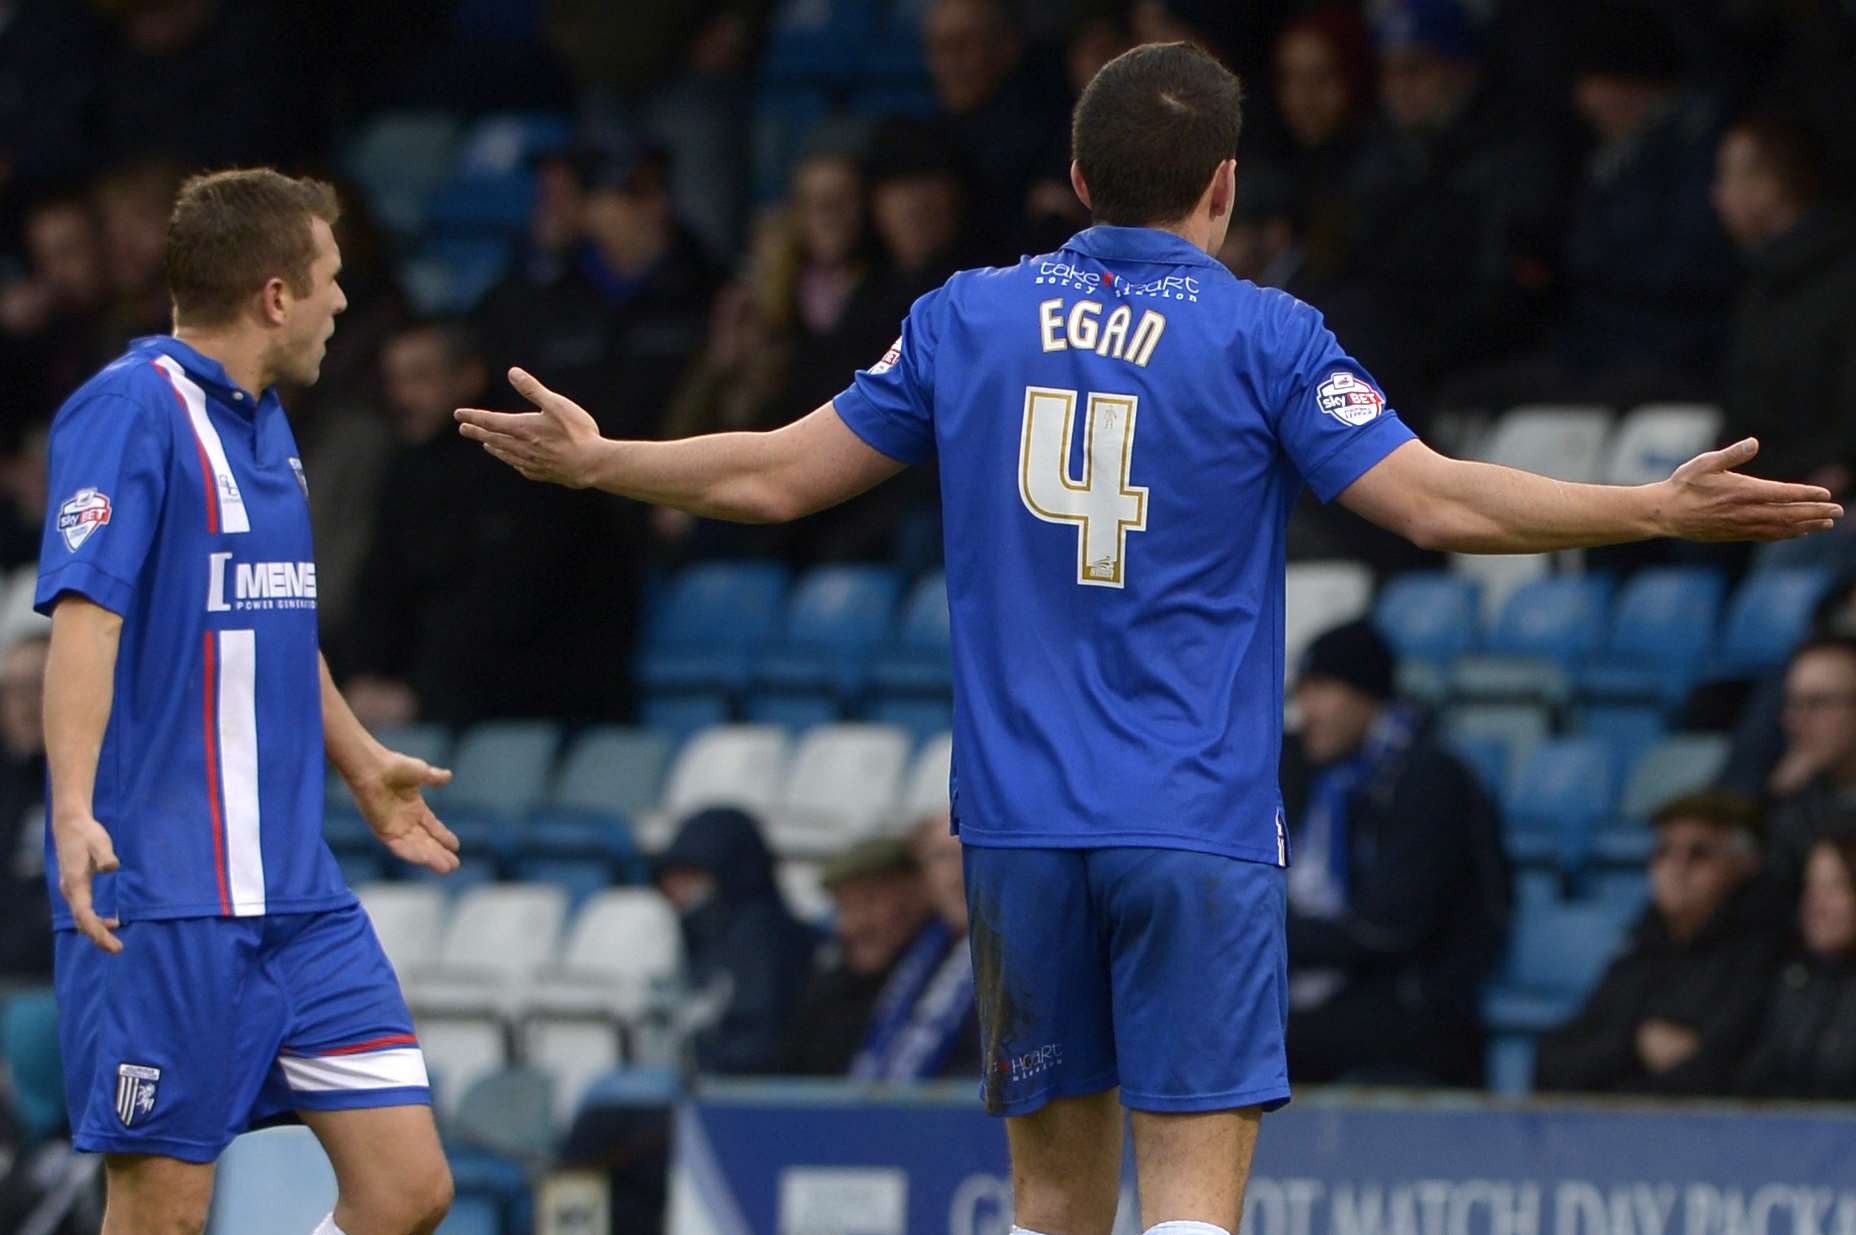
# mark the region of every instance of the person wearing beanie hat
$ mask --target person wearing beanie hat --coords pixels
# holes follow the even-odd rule
[[[1310,643],[1297,667],[1294,696],[1302,718],[1299,742],[1285,751],[1283,782],[1293,855],[1289,878],[1290,1015],[1287,1039],[1292,1074],[1311,1081],[1357,1080],[1468,1085],[1480,1082],[1482,1053],[1475,994],[1500,958],[1509,919],[1508,877],[1491,800],[1461,761],[1426,738],[1413,710],[1396,699],[1393,653],[1369,621],[1358,620],[1333,628]]]

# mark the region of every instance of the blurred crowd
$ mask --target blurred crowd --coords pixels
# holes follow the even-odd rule
[[[1221,258],[1238,274],[1309,299],[1386,388],[1404,417],[1445,447],[1463,447],[1488,413],[1519,403],[1701,399],[1726,409],[1725,436],[1760,435],[1758,470],[1848,487],[1856,452],[1846,408],[1856,392],[1856,247],[1848,227],[1856,17],[1834,0],[1626,1],[1541,5],[1499,0],[1283,0],[1237,6],[1196,0],[721,0],[614,6],[586,0],[396,0],[383,4],[185,0],[0,0],[0,566],[30,564],[43,515],[43,427],[64,396],[132,337],[167,327],[159,251],[168,204],[181,176],[203,167],[266,162],[340,183],[348,311],[316,388],[287,393],[314,491],[322,617],[333,661],[367,720],[464,722],[511,714],[623,717],[630,703],[625,663],[644,589],[666,567],[712,555],[930,563],[938,550],[933,476],[914,474],[798,528],[740,529],[524,486],[451,437],[446,414],[459,403],[512,404],[501,368],[517,361],[594,411],[609,433],[654,437],[781,425],[813,409],[884,353],[912,299],[958,268],[1052,249],[1089,221],[1067,186],[1067,109],[1101,63],[1138,41],[1191,38],[1225,56],[1249,82],[1237,213]],[[421,203],[355,154],[383,124],[436,112],[460,123],[491,116],[553,117],[561,138],[523,149],[518,231],[476,288],[432,290],[458,248],[421,249]],[[1291,535],[1298,556],[1366,556],[1386,571],[1422,560],[1358,524],[1309,509]],[[488,645],[511,651],[460,681],[459,656]]]

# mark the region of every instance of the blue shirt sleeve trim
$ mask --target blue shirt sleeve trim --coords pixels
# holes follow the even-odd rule
[[[1417,437],[1394,413],[1381,416],[1326,455],[1304,478],[1323,503],[1330,502],[1398,447]]]
[[[134,602],[135,590],[133,585],[118,579],[89,562],[72,562],[41,574],[35,593],[34,610],[49,618],[59,599],[66,593],[75,593],[121,617],[126,617]]]
[[[924,447],[917,432],[902,425],[875,406],[853,383],[831,401],[841,420],[864,442],[880,452],[902,463],[916,465],[927,463],[935,455],[932,446]]]

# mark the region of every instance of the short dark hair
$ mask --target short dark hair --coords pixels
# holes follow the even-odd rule
[[[1243,87],[1238,77],[1204,50],[1185,42],[1137,46],[1106,64],[1084,90],[1072,116],[1072,148],[1098,222],[1126,226],[1146,226],[1177,221],[1190,214],[1220,163],[1235,156],[1241,125]]]
[[[246,300],[274,277],[282,278],[294,294],[305,295],[310,291],[310,268],[316,255],[312,220],[319,218],[332,226],[340,216],[340,205],[331,185],[314,179],[288,177],[269,168],[227,170],[193,177],[182,183],[171,215],[162,259],[177,318],[191,325],[217,326],[233,320]]]
[[[1763,828],[1763,820],[1758,805],[1745,794],[1727,788],[1708,788],[1679,795],[1658,806],[1651,818],[1652,827],[1660,827],[1678,820],[1693,819],[1730,831],[1741,833],[1756,844],[1760,841]]]
[[[447,363],[457,367],[483,358],[484,351],[481,334],[475,325],[468,320],[460,317],[430,316],[413,318],[395,327],[387,336],[385,342],[389,344],[411,337],[430,334],[436,336],[445,352]]]
[[[1783,113],[1767,111],[1750,114],[1737,121],[1732,129],[1747,135],[1757,148],[1759,159],[1778,182],[1786,198],[1796,206],[1811,207],[1822,201],[1826,192],[1823,169],[1827,162],[1823,141],[1806,125]]]

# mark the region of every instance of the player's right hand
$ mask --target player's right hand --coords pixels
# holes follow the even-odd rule
[[[1749,437],[1724,448],[1697,456],[1678,468],[1661,486],[1668,497],[1662,513],[1667,535],[1695,541],[1766,541],[1788,539],[1833,528],[1844,509],[1831,500],[1833,494],[1818,486],[1778,482],[1751,477],[1732,470],[1751,461],[1758,452],[1758,441]]]
[[[119,865],[109,833],[92,817],[87,815],[53,822],[54,843],[60,878],[60,890],[70,909],[77,929],[107,954],[119,954],[124,947],[112,930],[120,925],[119,918],[100,918],[93,909],[92,884],[96,874],[115,871]]]

